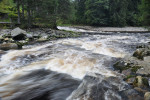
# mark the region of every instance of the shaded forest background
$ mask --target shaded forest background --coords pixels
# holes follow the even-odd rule
[[[67,24],[82,25],[103,26],[121,27],[126,26],[150,26],[150,0],[0,0],[0,22],[11,22],[23,28],[38,27],[47,27],[56,28],[57,25],[63,25]]]

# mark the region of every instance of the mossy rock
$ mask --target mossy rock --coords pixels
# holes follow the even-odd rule
[[[115,69],[120,71],[121,72],[124,70],[131,68],[130,64],[123,61],[119,61],[113,65]]]
[[[149,87],[148,79],[141,76],[137,76],[134,82],[133,81],[133,86],[136,87],[145,88]]]

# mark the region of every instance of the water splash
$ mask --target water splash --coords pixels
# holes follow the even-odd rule
[[[69,100],[100,100],[98,99],[107,100],[121,100],[121,95],[120,91],[126,90],[127,85],[122,79],[123,76],[112,70],[112,66],[114,59],[121,58],[127,55],[132,53],[135,49],[136,45],[150,40],[145,36],[149,34],[137,34],[137,35],[125,33],[123,34],[116,33],[112,34],[89,35],[88,37],[72,39],[65,39],[54,41],[50,43],[46,43],[42,45],[33,46],[26,48],[22,50],[15,50],[9,51],[1,57],[0,64],[0,96],[4,100],[31,100],[29,99],[36,100],[40,100],[42,97],[46,100],[60,100],[62,95],[62,100],[68,99]]]

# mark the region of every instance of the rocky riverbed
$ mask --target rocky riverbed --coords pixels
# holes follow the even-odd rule
[[[114,64],[115,71],[116,70],[117,70],[124,75],[124,80],[129,84],[136,90],[141,94],[141,96],[145,98],[144,100],[150,100],[150,43],[146,43],[148,44],[145,44],[137,46],[137,50],[134,52],[132,56],[127,56],[121,59]]]
[[[54,40],[62,38],[68,38],[73,37],[71,38],[78,37],[81,35],[81,34],[77,32],[62,31],[49,29],[37,29],[23,30],[18,27],[19,28],[12,29],[14,30],[10,29],[4,29],[0,30],[0,49],[3,50],[17,49],[21,49],[24,45],[32,44],[44,42]]]

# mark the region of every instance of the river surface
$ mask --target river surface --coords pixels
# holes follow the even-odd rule
[[[112,66],[114,62],[118,59],[132,54],[135,49],[137,45],[150,41],[149,37],[150,33],[99,33],[94,35],[92,31],[88,31],[81,29],[74,29],[66,27],[59,27],[59,29],[68,30],[73,31],[84,32],[85,36],[78,38],[73,38],[61,39],[44,43],[33,45],[24,46],[23,50],[14,50],[6,51],[4,55],[0,55],[0,97],[3,100],[125,100],[124,97],[123,91],[127,90],[131,88],[127,83],[123,81],[123,76],[114,70]],[[91,34],[88,33],[91,32]]]

